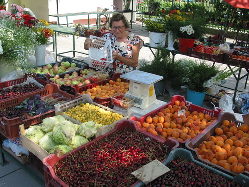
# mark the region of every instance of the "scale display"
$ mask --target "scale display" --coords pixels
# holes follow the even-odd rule
[[[129,90],[126,94],[126,97],[128,97],[134,100],[135,106],[143,109],[147,107],[151,104],[156,101],[156,97],[154,88],[154,84],[159,81],[163,79],[163,77],[161,76],[145,72],[139,70],[135,70],[130,72],[129,72],[120,76],[120,77],[130,81],[129,84]]]

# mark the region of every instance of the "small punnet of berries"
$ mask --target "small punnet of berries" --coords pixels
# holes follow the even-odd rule
[[[115,106],[122,108],[126,110],[132,107],[132,99],[125,97],[126,96],[122,93],[118,93],[114,94],[112,97],[111,95],[112,104]]]
[[[167,164],[167,167],[170,168],[170,171],[159,177],[148,184],[145,186],[152,187],[158,187],[156,186],[165,187],[171,186],[174,187],[207,187],[211,186],[218,187],[240,187],[241,185],[230,180],[219,174],[215,173],[208,169],[196,164],[195,163],[182,158],[179,158],[174,160]]]

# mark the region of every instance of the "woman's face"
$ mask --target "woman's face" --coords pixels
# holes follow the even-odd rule
[[[126,30],[125,25],[122,20],[118,21],[113,21],[112,24],[112,30],[113,34],[117,37],[122,37],[125,31]]]

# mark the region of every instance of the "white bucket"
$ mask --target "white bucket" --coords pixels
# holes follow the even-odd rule
[[[149,32],[150,44],[151,47],[164,47],[165,45],[166,37],[166,33],[159,33],[153,32]]]

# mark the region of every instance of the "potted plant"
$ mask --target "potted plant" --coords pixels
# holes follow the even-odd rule
[[[146,30],[149,31],[150,45],[152,47],[164,47],[165,45],[166,35],[165,30],[165,26],[162,18],[156,18],[154,19],[147,19],[143,20],[143,22],[145,25]]]
[[[34,53],[34,48],[37,43],[35,33],[26,25],[27,21],[26,17],[24,17],[24,14],[20,14],[13,16],[9,11],[2,10],[0,13],[0,42],[0,78],[3,78],[7,74],[15,70],[19,69],[28,70],[31,66],[30,62],[28,57]]]
[[[205,94],[208,89],[208,87],[206,87],[205,83],[213,77],[217,75],[219,73],[219,69],[215,66],[211,65],[208,64],[203,61],[198,61],[200,62],[195,61],[197,62],[191,64],[190,70],[188,75],[187,86],[187,100],[193,103],[194,104],[201,106],[203,102]]]
[[[191,12],[181,12],[178,10],[173,9],[165,17],[164,21],[165,29],[166,31],[170,31],[172,34],[174,39],[179,39],[179,48],[180,52],[185,53],[187,53],[187,49],[193,47],[195,39],[201,38],[205,33],[205,31],[206,19],[195,15]],[[188,47],[188,42],[192,42],[191,43]]]
[[[158,48],[155,54],[155,58],[153,59],[151,63],[147,62],[144,62],[140,63],[139,70],[163,76],[163,80],[156,83],[155,85],[156,95],[163,95],[165,89],[168,91],[170,96],[172,96],[180,93],[181,91],[181,87],[187,79],[189,70],[188,69],[189,60],[185,59],[175,61],[171,58],[170,53],[169,51],[164,48]]]

